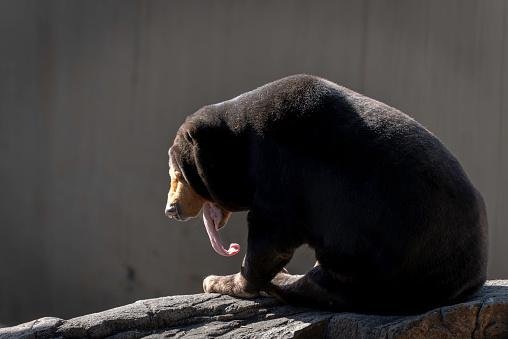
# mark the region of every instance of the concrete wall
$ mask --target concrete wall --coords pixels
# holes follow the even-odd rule
[[[320,75],[404,110],[435,132],[458,158],[487,201],[490,226],[490,278],[508,278],[508,175],[508,2],[500,0],[298,1],[46,1],[3,0],[0,7],[0,322],[10,324],[45,315],[65,317],[91,312],[143,298],[201,291],[201,280],[206,274],[236,272],[242,257],[221,258],[212,251],[200,219],[183,224],[166,220],[163,214],[167,185],[167,150],[182,119],[204,104],[221,101],[285,75],[304,72]],[[224,232],[224,239],[245,244],[244,214],[235,215]],[[312,255],[303,251],[289,269],[300,273],[313,263]]]

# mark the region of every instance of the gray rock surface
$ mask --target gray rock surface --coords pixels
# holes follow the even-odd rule
[[[85,337],[138,338],[153,338],[162,336],[194,338],[212,337],[251,338],[271,338],[275,337],[296,338],[449,338],[508,338],[508,280],[494,280],[488,282],[479,293],[464,303],[441,307],[420,315],[402,316],[390,316],[368,315],[353,313],[331,313],[284,305],[270,298],[261,298],[253,300],[242,300],[216,294],[204,294],[173,296],[140,301],[124,306],[67,320],[49,317],[42,318],[12,327],[0,328],[0,338],[50,338],[54,337],[69,338]]]

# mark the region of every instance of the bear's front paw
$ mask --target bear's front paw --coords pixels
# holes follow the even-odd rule
[[[206,277],[203,281],[203,288],[204,292],[209,293],[218,293],[243,298],[253,298],[259,295],[259,291],[251,291],[246,289],[248,284],[244,277],[239,273],[231,275],[225,276],[217,276],[213,275]]]

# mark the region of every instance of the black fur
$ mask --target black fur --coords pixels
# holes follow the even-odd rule
[[[290,302],[340,309],[387,311],[419,310],[456,301],[479,288],[486,280],[487,246],[487,223],[484,203],[455,158],[433,134],[407,115],[389,106],[318,77],[303,75],[295,75],[273,82],[230,100],[202,108],[188,118],[178,131],[172,151],[187,180],[200,195],[232,211],[248,210],[249,239],[242,273],[253,288],[271,290]],[[295,248],[305,243],[314,249],[320,264],[306,275],[307,281],[288,288],[270,287],[270,281],[290,259]]]

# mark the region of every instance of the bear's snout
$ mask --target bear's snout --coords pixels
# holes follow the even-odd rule
[[[166,205],[165,211],[165,215],[169,218],[180,219],[178,211],[178,207],[176,203],[174,203]]]

